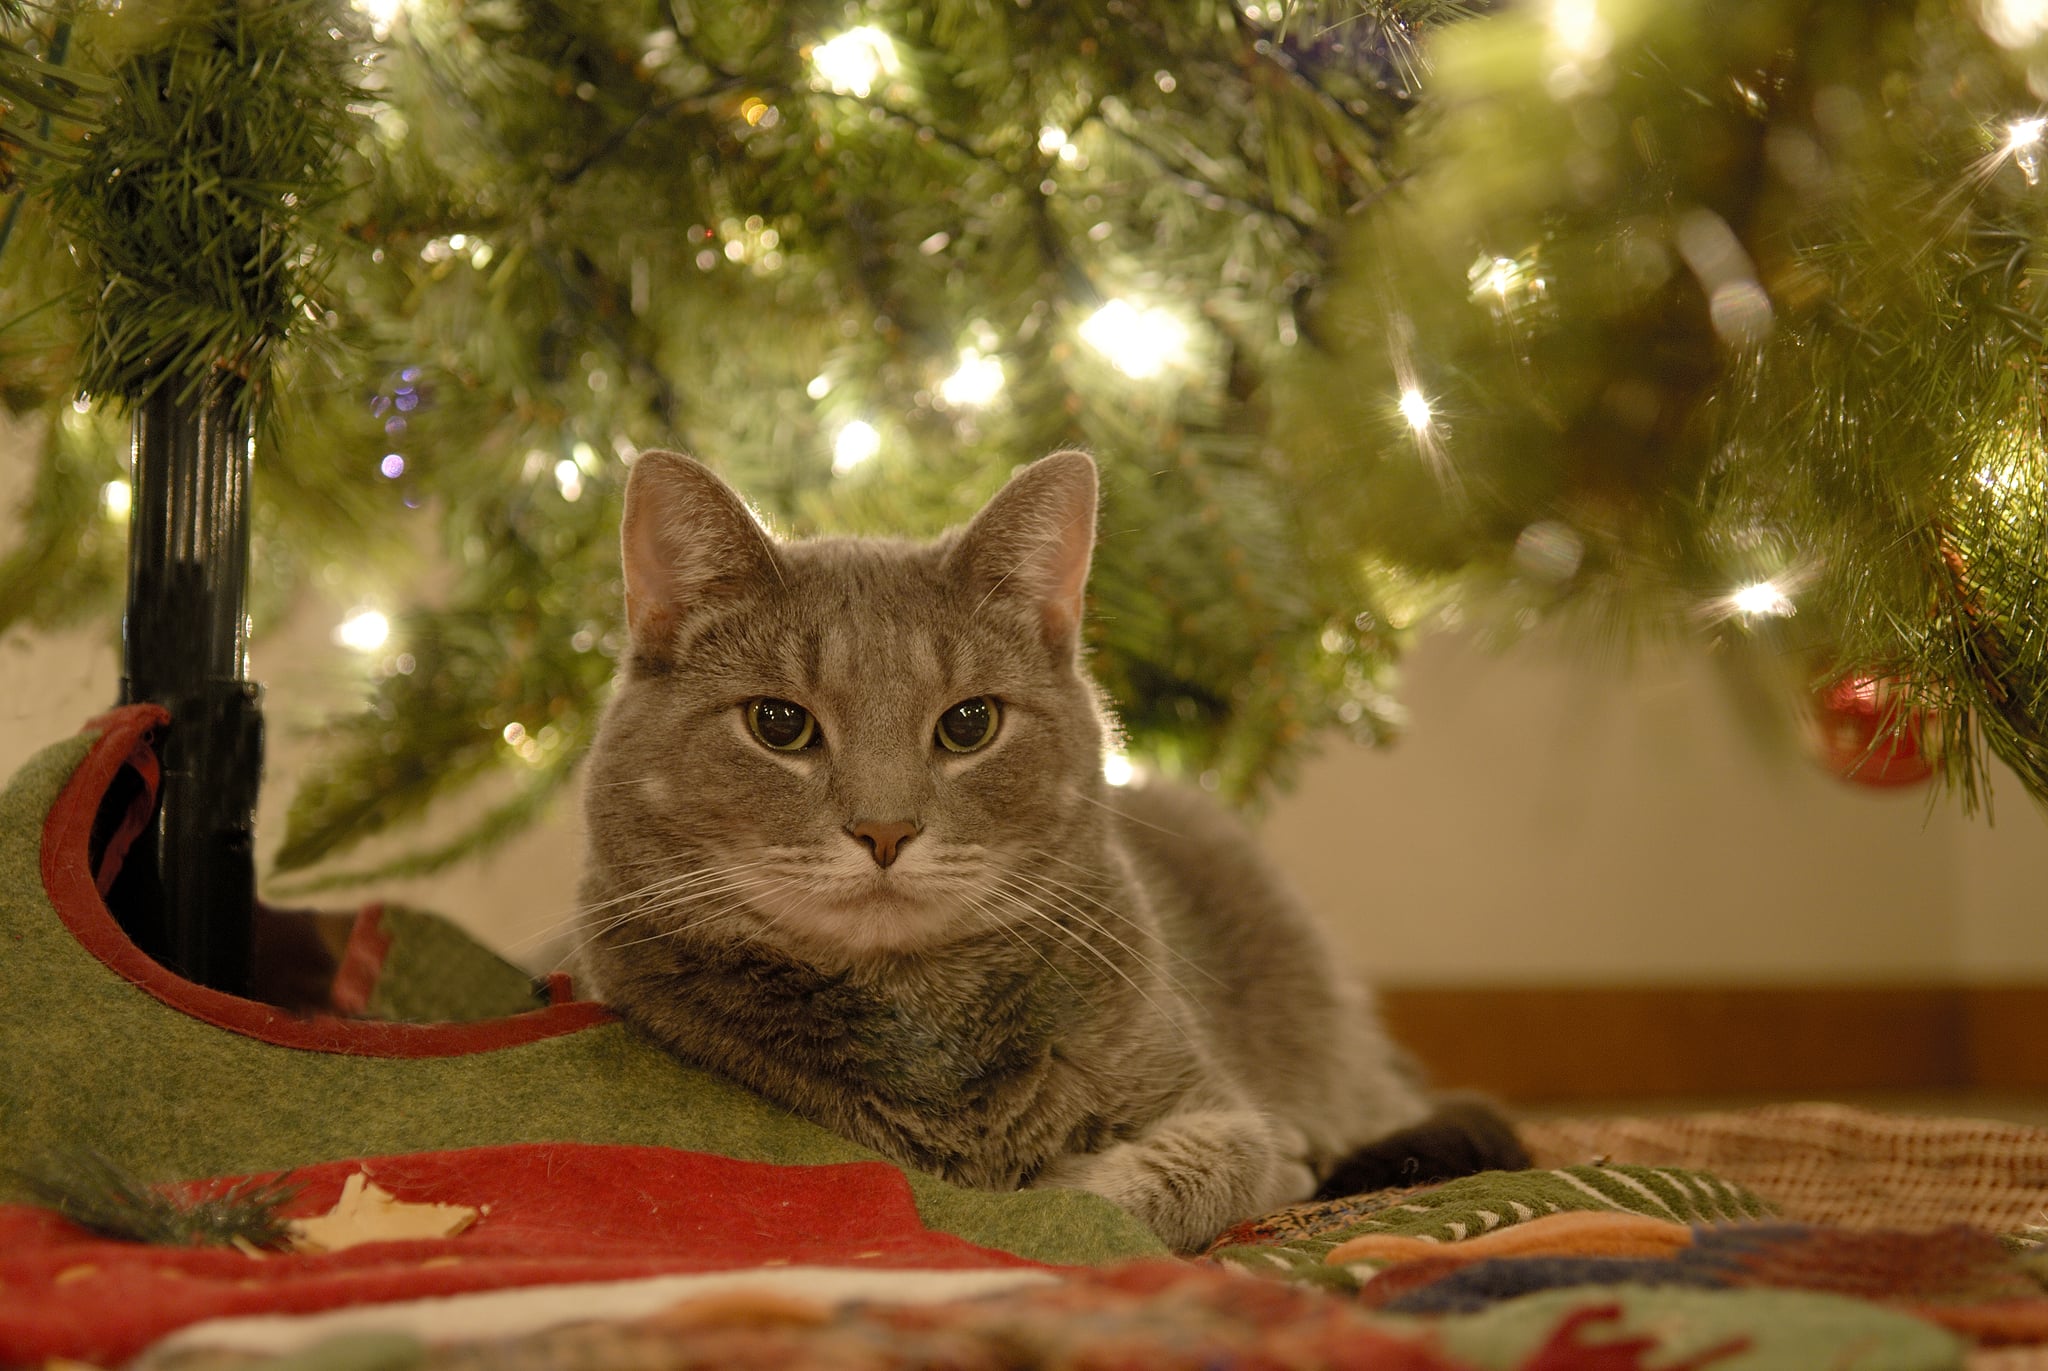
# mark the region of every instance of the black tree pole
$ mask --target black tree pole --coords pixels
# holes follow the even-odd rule
[[[161,703],[172,717],[157,746],[162,769],[159,804],[150,830],[130,856],[133,872],[117,893],[117,914],[141,948],[190,979],[231,993],[246,994],[250,985],[254,897],[253,826],[263,747],[257,687],[247,679],[248,490],[253,444],[251,420],[238,382],[221,382],[188,401],[165,384],[137,406],[132,429],[133,485],[122,701]]]

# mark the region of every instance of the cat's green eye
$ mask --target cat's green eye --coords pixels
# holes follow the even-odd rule
[[[999,721],[999,706],[992,697],[982,696],[956,703],[941,715],[935,731],[936,740],[947,750],[957,753],[973,752],[986,745],[995,735]]]
[[[821,741],[815,719],[807,709],[790,701],[776,698],[764,698],[750,701],[744,709],[749,731],[766,746],[777,751],[794,752],[814,745]]]

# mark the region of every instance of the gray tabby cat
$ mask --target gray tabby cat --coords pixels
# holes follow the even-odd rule
[[[1111,724],[1081,661],[1080,626],[1095,523],[1096,475],[1088,456],[1066,451],[1026,467],[966,526],[925,545],[857,538],[775,542],[731,490],[691,458],[650,451],[631,470],[621,540],[630,649],[591,757],[579,980],[663,1045],[900,1162],[975,1187],[1075,1186],[1107,1196],[1179,1249],[1197,1248],[1233,1221],[1306,1197],[1362,1144],[1396,1136],[1343,1173],[1348,1184],[1387,1183],[1433,1165],[1430,1130],[1450,1136],[1457,1169],[1520,1161],[1511,1133],[1489,1117],[1424,1126],[1433,1107],[1377,1024],[1367,996],[1237,827],[1198,796],[1159,784],[1108,791],[1100,767]]]

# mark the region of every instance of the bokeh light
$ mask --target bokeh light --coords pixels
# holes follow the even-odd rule
[[[875,27],[864,25],[850,30],[816,46],[811,53],[812,64],[826,86],[837,93],[864,98],[887,76],[900,72],[901,64],[893,41],[887,33]]]
[[[1120,298],[1106,303],[1081,324],[1079,331],[1083,341],[1108,358],[1118,369],[1134,379],[1152,379],[1187,360],[1190,335],[1187,326],[1169,310],[1156,307],[1142,309]]]
[[[844,475],[877,455],[881,446],[880,434],[872,425],[862,420],[854,420],[842,427],[835,438],[832,468],[835,475]]]
[[[362,652],[375,651],[387,641],[390,629],[389,620],[382,612],[366,607],[360,607],[351,611],[334,630],[334,640],[341,645]]]

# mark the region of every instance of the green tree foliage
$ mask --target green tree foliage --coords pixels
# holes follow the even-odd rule
[[[1838,0],[1554,0],[1442,34],[1430,101],[1399,152],[1399,187],[1350,230],[1320,324],[1331,343],[1302,379],[1338,405],[1292,405],[1290,449],[1307,462],[1330,456],[1323,536],[1365,541],[1412,568],[1456,573],[1527,608],[1597,607],[1603,621],[1703,632],[1788,655],[1804,680],[1841,675],[1895,682],[1906,707],[1936,719],[1950,780],[1977,800],[1986,745],[2048,796],[2048,653],[2038,632],[2048,517],[2042,446],[2044,297],[2043,38],[2038,11],[2003,3],[1842,3]],[[1410,388],[1426,398],[1433,418],[1411,430],[1392,400]]]
[[[680,446],[713,461],[785,529],[927,533],[965,516],[1021,462],[1071,444],[1097,453],[1107,489],[1089,640],[1138,750],[1243,797],[1332,724],[1375,738],[1392,722],[1386,675],[1407,593],[1351,547],[1305,536],[1325,491],[1273,438],[1275,377],[1289,364],[1339,226],[1384,189],[1383,157],[1420,74],[1419,36],[1465,7],[1436,0],[1258,7],[1207,0],[724,5],[577,0],[424,0],[375,12],[354,95],[305,108],[361,112],[365,131],[334,169],[351,190],[260,245],[310,272],[288,295],[338,348],[285,359],[257,472],[257,575],[279,591],[329,567],[394,612],[369,708],[335,727],[328,762],[300,785],[277,865],[304,868],[487,773],[517,776],[513,798],[445,848],[403,859],[423,870],[514,828],[571,774],[618,649],[615,528],[626,463],[643,447]],[[249,357],[254,335],[131,297],[119,311],[49,310],[0,336],[11,404],[53,409],[51,467],[74,473],[27,506],[28,549],[69,546],[100,514],[76,494],[119,470],[113,454],[63,456],[91,426],[62,408],[76,387],[119,393],[90,350],[112,338],[191,339],[193,357]],[[218,26],[296,22],[295,42],[358,50],[305,0],[132,0],[78,43],[93,69],[115,73],[166,13]],[[49,194],[0,263],[0,319],[56,297],[62,245],[141,242],[152,227],[86,219]],[[19,588],[43,563],[16,558],[0,606],[34,623],[117,611],[105,596],[40,600]],[[247,264],[253,253],[214,232],[204,272]],[[259,80],[217,99],[221,110],[272,108]],[[410,555],[424,544],[450,569],[426,590]],[[77,141],[108,175],[111,135],[84,130]],[[21,48],[49,53],[51,28],[29,13]]]

